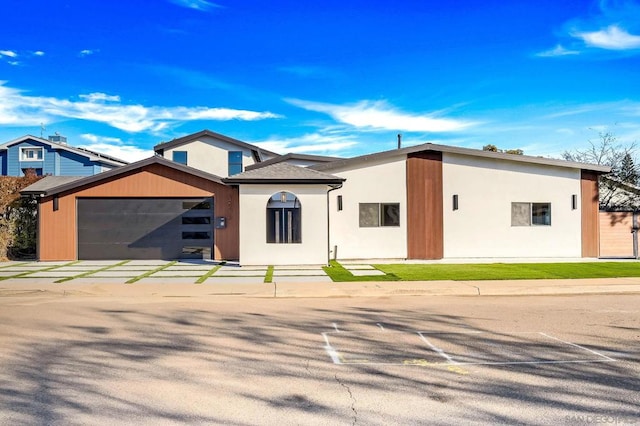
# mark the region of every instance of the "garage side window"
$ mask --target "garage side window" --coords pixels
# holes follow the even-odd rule
[[[400,226],[400,207],[399,203],[359,203],[359,227],[395,227]]]
[[[551,226],[551,203],[539,203],[517,202],[511,202],[511,226]]]
[[[294,243],[301,243],[301,205],[297,197],[290,192],[282,191],[271,196],[267,204],[266,212],[267,218],[266,222],[267,226],[266,233],[267,239],[267,243],[283,244]]]

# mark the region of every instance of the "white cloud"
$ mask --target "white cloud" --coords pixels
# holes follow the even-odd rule
[[[134,162],[153,156],[154,154],[152,150],[142,149],[133,145],[125,143],[120,138],[104,137],[92,134],[82,134],[81,137],[90,142],[86,144],[79,144],[78,146],[83,148],[130,162]]]
[[[283,154],[288,153],[306,153],[315,154],[334,155],[346,149],[357,145],[354,135],[331,135],[316,133],[306,134],[300,137],[286,138],[273,137],[264,141],[255,142],[256,145],[268,150]]]
[[[98,50],[84,49],[79,52],[79,56],[83,57],[86,56],[92,55],[98,52]]]
[[[0,50],[0,56],[3,56],[12,58],[16,58],[18,55],[15,51],[7,50]]]
[[[636,49],[640,48],[640,36],[630,34],[625,30],[616,25],[610,25],[607,28],[592,32],[574,32],[571,34],[573,37],[582,39],[588,46],[611,50],[621,50]]]
[[[371,101],[365,100],[349,105],[337,105],[293,99],[288,99],[287,102],[304,109],[328,114],[337,121],[359,128],[381,129],[414,132],[444,132],[459,131],[478,123],[468,121],[445,118],[439,118],[429,114],[421,115],[411,114],[400,111],[383,101]]]
[[[215,8],[222,8],[222,6],[212,2],[204,0],[169,0],[170,2],[180,6],[196,10],[203,11],[208,11]]]
[[[45,52],[43,51],[35,51],[34,50],[33,55],[38,56],[44,56],[45,54]]]
[[[119,102],[119,96],[96,93],[80,96],[81,101],[39,96],[27,96],[17,89],[7,87],[4,82],[0,81],[0,97],[3,101],[0,105],[0,124],[9,125],[36,125],[42,122],[49,122],[61,119],[82,119],[102,123],[129,132],[158,131],[165,128],[171,124],[197,120],[218,120],[222,121],[233,120],[249,121],[281,117],[270,112],[262,112],[224,108],[211,108],[202,106],[192,107],[177,106],[177,107],[147,106],[136,104],[123,104]]]
[[[99,102],[103,101],[108,102],[120,102],[120,96],[116,95],[108,95],[104,93],[96,92],[97,93],[83,94],[79,95],[79,98],[83,99],[89,102]]]
[[[574,50],[570,50],[563,47],[563,46],[559,44],[552,49],[537,53],[536,56],[541,57],[554,57],[572,55],[577,55],[581,52]]]

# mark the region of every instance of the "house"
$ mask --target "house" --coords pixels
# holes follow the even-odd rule
[[[279,154],[239,140],[207,130],[203,130],[194,134],[158,144],[154,148],[155,154],[178,163],[202,170],[218,176],[230,176],[243,172],[246,167],[280,156]]]
[[[60,184],[52,181],[24,189],[23,195],[39,198],[39,259],[44,260],[210,257],[214,259],[238,259],[242,265],[325,264],[331,256],[340,259],[443,259],[495,257],[598,257],[598,176],[610,172],[608,167],[543,158],[431,144],[426,144],[345,159],[281,156],[209,131],[205,131],[156,146],[156,152],[174,159],[174,151],[186,152],[186,165],[159,155],[97,175]],[[231,166],[241,165],[228,152],[241,152],[243,173]]]
[[[68,145],[64,136],[50,136],[49,140],[29,135],[27,135],[0,145],[0,175],[5,176],[23,176],[26,169],[34,169],[37,175],[68,176],[89,176],[127,164],[127,162],[102,154],[82,148],[74,147]]]

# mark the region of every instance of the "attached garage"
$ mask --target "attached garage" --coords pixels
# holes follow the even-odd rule
[[[112,259],[167,259],[190,258],[211,258],[211,250],[213,246],[213,198],[78,198],[77,203],[78,258],[83,260]]]
[[[39,196],[38,256],[40,260],[149,259],[210,258],[221,260],[237,260],[239,253],[238,189],[222,182],[220,177],[158,157],[154,157],[110,171],[31,193]]]

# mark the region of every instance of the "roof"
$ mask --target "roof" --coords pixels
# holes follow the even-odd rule
[[[263,153],[273,156],[279,156],[279,154],[259,147],[224,135],[206,129],[199,132],[189,135],[171,140],[171,141],[161,143],[153,147],[154,152],[177,147],[182,145],[199,139],[204,136],[208,136],[243,148],[251,150],[258,154]],[[261,159],[261,154],[257,157]]]
[[[281,183],[304,184],[315,184],[319,183],[330,184],[339,184],[345,181],[345,179],[332,175],[307,168],[280,162],[244,172],[222,180],[230,184],[247,184],[251,183],[260,184]]]
[[[84,178],[83,176],[46,176],[34,183],[24,188],[20,192],[24,195],[37,195],[45,193],[49,190],[58,186],[64,185],[75,181]]]
[[[514,154],[500,153],[475,149],[457,147],[428,143],[399,149],[398,149],[360,156],[336,161],[329,163],[319,164],[308,167],[320,171],[326,171],[363,164],[370,162],[384,160],[417,152],[430,151],[464,155],[510,161],[579,169],[594,171],[600,173],[609,173],[612,169],[607,166],[567,161],[563,160],[532,156]]]
[[[55,186],[51,187],[46,187],[36,194],[43,196],[50,196],[96,183],[149,166],[154,164],[158,164],[215,182],[225,185],[221,177],[178,163],[168,160],[156,155],[146,159],[94,175],[78,179]],[[30,185],[20,193],[26,195],[35,193],[31,188],[35,185]],[[25,192],[30,188],[31,192]]]
[[[51,141],[47,139],[42,138],[31,135],[26,135],[0,145],[0,150],[6,150],[11,146],[29,139],[33,140],[40,143],[48,145],[57,150],[63,150],[87,157],[92,161],[99,162],[115,166],[120,166],[128,164],[126,161],[90,150],[84,148],[74,147],[69,145]]]
[[[309,161],[319,163],[326,163],[336,161],[342,159],[339,157],[335,157],[315,155],[304,154],[294,153],[287,153],[287,154],[278,156],[246,167],[245,170],[251,170],[273,164],[282,162],[286,162],[290,160],[294,160]]]

